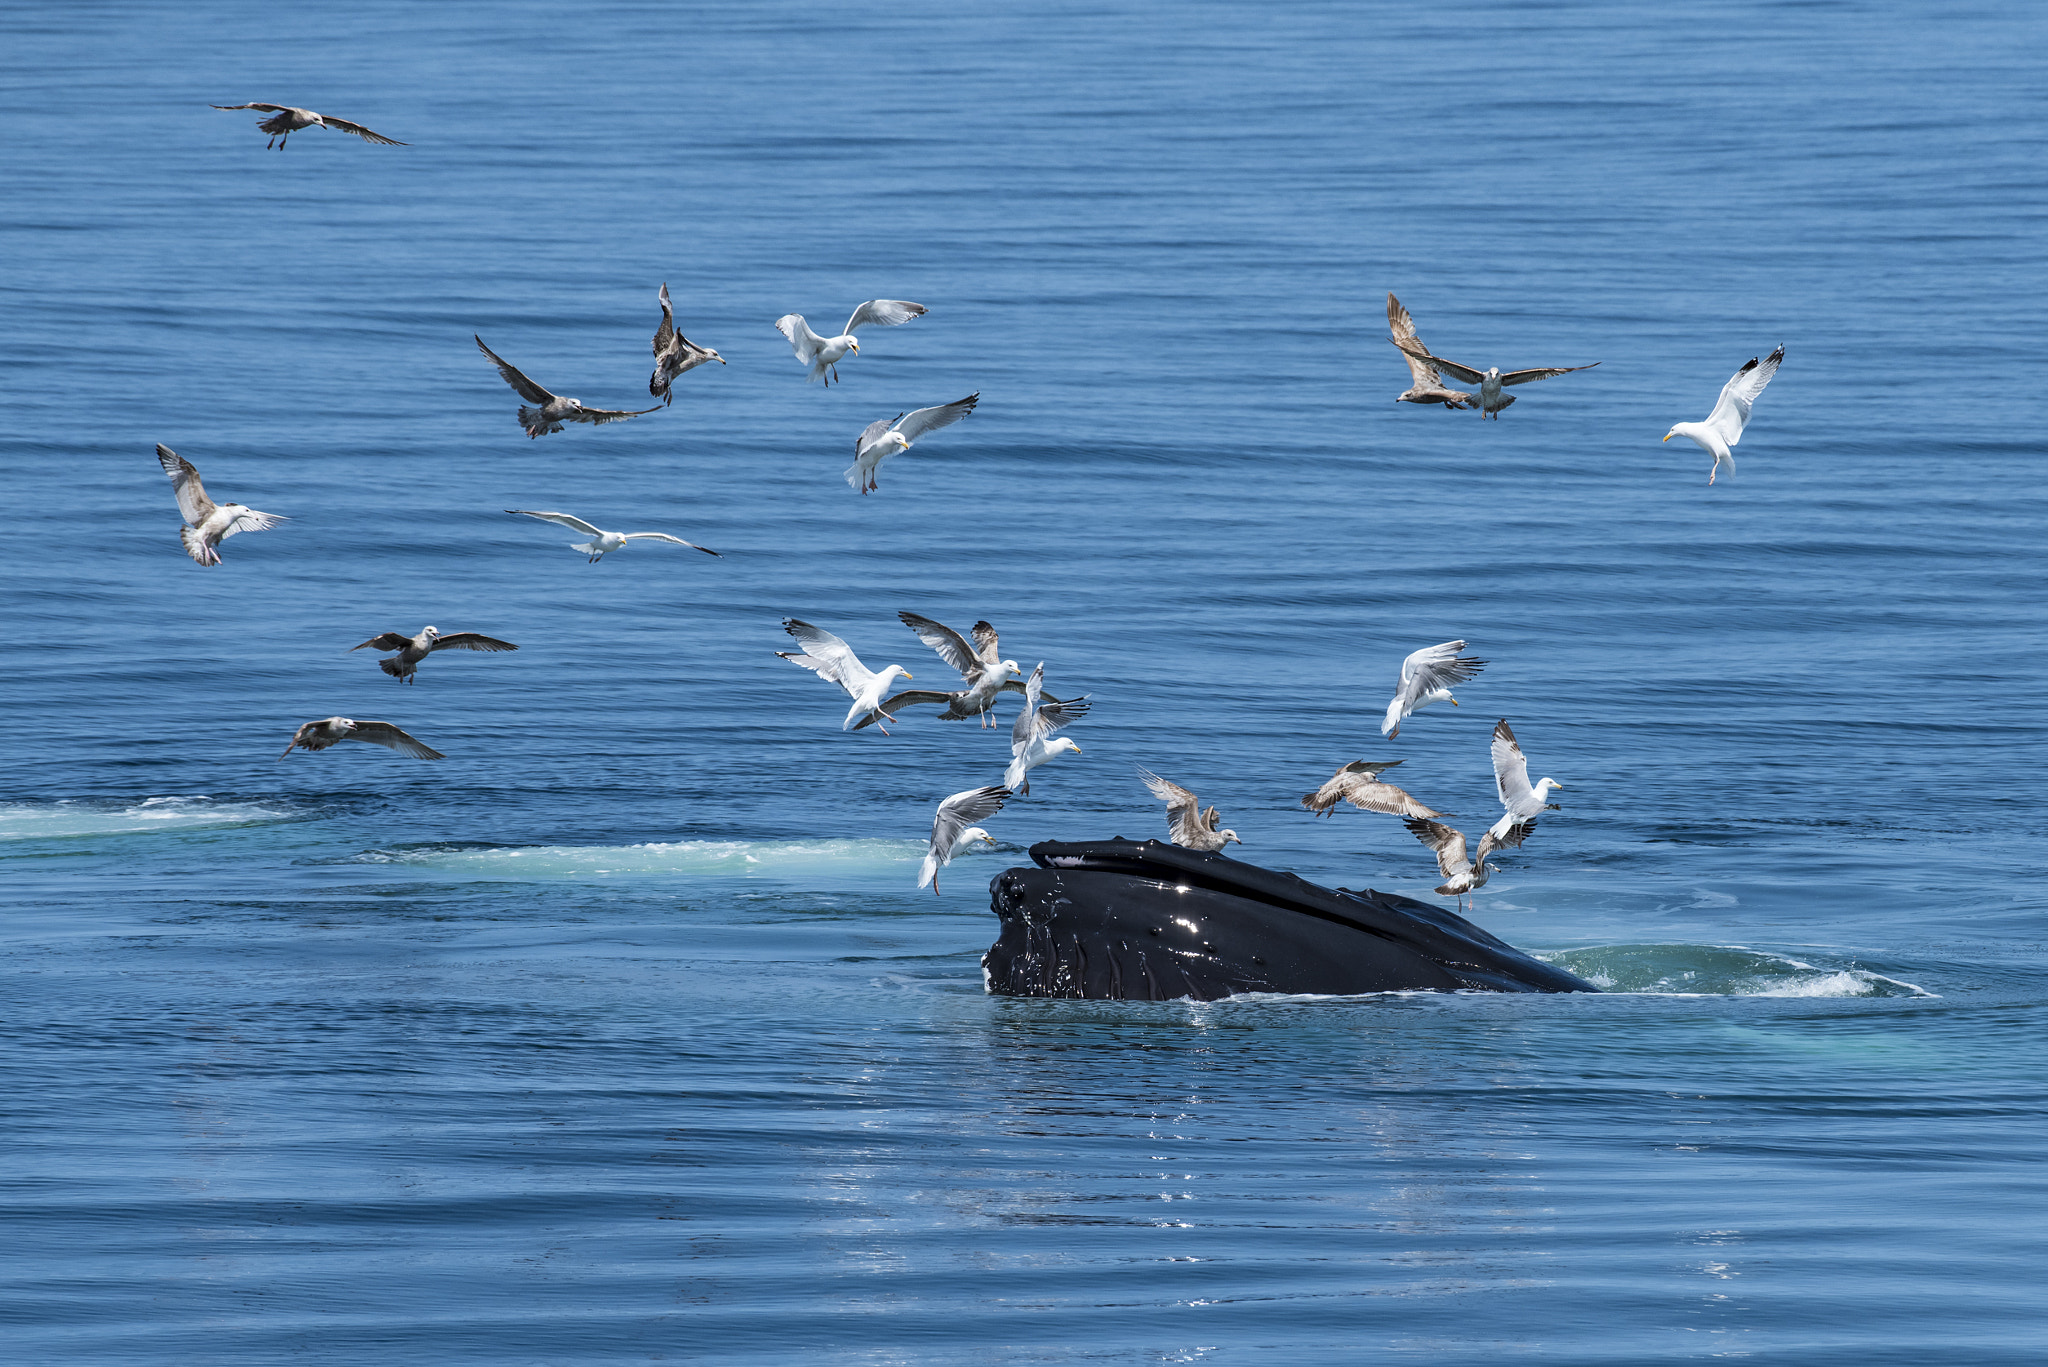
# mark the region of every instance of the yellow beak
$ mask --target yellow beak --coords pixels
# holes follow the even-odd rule
[[[1660,440],[1665,441],[1669,441],[1671,434],[1667,433],[1665,437]]]
[[[906,671],[902,673],[900,677],[907,679],[913,679],[915,676]]]
[[[1070,742],[1075,753],[1084,753],[1077,744]]]

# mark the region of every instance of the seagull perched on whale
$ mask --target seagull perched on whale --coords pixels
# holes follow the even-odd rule
[[[1199,851],[1220,853],[1229,842],[1244,843],[1233,829],[1221,828],[1218,810],[1213,805],[1203,811],[1196,794],[1139,766],[1138,775],[1155,797],[1166,803],[1170,843]]]
[[[420,759],[437,760],[446,757],[415,739],[393,724],[379,721],[362,721],[337,716],[307,723],[299,727],[279,759],[286,758],[296,747],[318,752],[342,741],[359,741],[379,745]]]
[[[1708,482],[1711,486],[1723,463],[1734,474],[1732,449],[1741,439],[1754,401],[1771,380],[1783,359],[1784,349],[1780,344],[1763,362],[1752,356],[1725,384],[1709,417],[1702,422],[1683,422],[1675,424],[1662,440],[1667,442],[1673,436],[1685,436],[1714,456]]]
[[[1418,709],[1442,700],[1458,705],[1450,690],[1453,685],[1467,681],[1484,667],[1486,661],[1457,655],[1467,645],[1462,639],[1416,650],[1404,659],[1396,693],[1387,706],[1381,729],[1389,738],[1398,737],[1401,722]]]
[[[1573,367],[1531,368],[1502,373],[1496,366],[1483,371],[1447,360],[1429,351],[1417,341],[1397,338],[1395,343],[1411,358],[1424,361],[1459,380],[1480,385],[1479,404],[1483,418],[1490,417],[1497,421],[1500,410],[1512,404],[1513,398],[1502,393],[1503,388],[1545,379],[1597,366],[1599,362]]]
[[[520,406],[517,412],[518,421],[530,438],[561,431],[563,422],[574,422],[598,425],[628,419],[658,410],[607,410],[588,408],[575,398],[558,396],[539,385],[500,357],[475,335],[477,348],[496,365],[504,381],[522,397],[539,407]]]
[[[409,684],[415,681],[417,664],[434,651],[452,649],[488,652],[517,651],[517,645],[471,632],[441,634],[435,626],[427,625],[419,635],[408,637],[398,632],[385,632],[350,649],[371,648],[398,652],[394,657],[378,661],[380,668],[389,675]]]
[[[727,363],[717,351],[694,344],[676,330],[672,305],[665,281],[660,288],[659,299],[663,315],[662,323],[651,341],[656,363],[649,384],[650,393],[667,404],[671,401],[670,386],[676,377],[697,366],[715,360],[722,365]]]
[[[807,383],[823,381],[828,385],[837,379],[836,362],[850,353],[858,354],[860,347],[853,334],[863,325],[898,326],[929,312],[924,305],[902,300],[870,300],[859,305],[849,317],[842,334],[827,339],[812,331],[803,315],[791,313],[776,320],[775,326],[790,342],[796,358],[809,367]]]
[[[315,125],[359,137],[368,143],[388,145],[409,145],[375,132],[359,124],[331,116],[325,116],[307,109],[254,102],[232,106],[212,105],[219,110],[254,110],[273,113],[274,117],[258,122],[257,129],[271,135],[271,142],[266,144],[266,149],[273,145],[282,150],[291,132]]]
[[[1472,394],[1451,389],[1444,384],[1435,364],[1426,358],[1427,350],[1417,336],[1411,316],[1394,295],[1389,291],[1387,310],[1392,342],[1401,350],[1411,372],[1412,384],[1396,401],[1428,405],[1441,405],[1449,409],[1467,409],[1471,407]],[[1501,402],[1503,407],[1514,402],[1511,396]],[[1411,347],[1421,351],[1423,356],[1416,355]]]
[[[1379,779],[1380,772],[1404,761],[1370,762],[1360,760],[1344,766],[1316,792],[1302,795],[1301,804],[1314,815],[1328,816],[1339,801],[1346,801],[1363,810],[1413,817],[1433,818],[1452,814],[1434,810],[1416,800],[1400,787]]]
[[[879,673],[868,670],[842,638],[797,618],[784,619],[783,628],[805,648],[800,652],[775,652],[782,658],[814,672],[827,681],[840,685],[854,700],[842,724],[842,730],[856,729],[856,718],[893,722],[895,717],[882,709],[884,695],[894,679],[914,677],[900,666],[892,664]],[[886,726],[881,726],[882,734],[889,735]]]
[[[877,487],[876,472],[880,462],[886,457],[907,449],[925,433],[957,423],[973,412],[979,397],[978,391],[961,400],[899,414],[893,421],[878,419],[863,430],[856,442],[856,462],[842,473],[848,484],[864,495]]]
[[[161,443],[155,447],[161,466],[172,482],[179,509],[187,525],[181,529],[181,540],[187,553],[198,565],[209,566],[222,563],[217,548],[221,541],[241,531],[270,529],[289,518],[264,513],[233,502],[216,506],[207,496],[195,467]]]
[[[939,895],[937,871],[949,864],[958,846],[977,840],[994,846],[994,838],[980,827],[968,824],[995,815],[1012,795],[1008,787],[988,786],[954,794],[943,800],[937,808],[928,852],[922,863],[918,887],[931,886],[935,896]]]
[[[656,540],[685,546],[717,557],[720,553],[667,533],[653,532],[618,533],[605,531],[569,514],[551,511],[505,510],[509,515],[524,515],[566,526],[591,538],[588,543],[570,543],[573,549],[586,553],[590,563],[595,563],[606,554],[621,549],[631,541],[639,539]]]

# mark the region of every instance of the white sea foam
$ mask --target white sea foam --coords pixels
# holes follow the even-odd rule
[[[433,847],[370,851],[356,857],[361,862],[397,864],[410,868],[481,880],[542,881],[605,878],[697,877],[765,878],[801,881],[899,876],[925,854],[926,841],[877,839],[803,839],[774,841],[706,840],[619,846]],[[978,876],[962,870],[967,881]]]
[[[173,795],[147,798],[139,802],[119,800],[67,800],[37,803],[0,803],[0,842],[67,838],[191,828],[252,824],[291,819],[298,813],[282,805],[218,801],[206,795]]]

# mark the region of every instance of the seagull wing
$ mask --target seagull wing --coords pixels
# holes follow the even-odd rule
[[[266,112],[284,112],[288,107],[265,103],[250,103],[227,106],[219,105],[212,105],[211,107],[222,110],[238,110],[251,109]]]
[[[1482,836],[1479,848],[1478,863],[1483,864],[1494,851],[1503,848],[1518,848],[1534,832],[1536,824],[1533,818],[1510,825],[1505,833],[1497,836],[1491,829]]]
[[[1342,793],[1343,798],[1359,809],[1408,817],[1435,818],[1451,814],[1430,808],[1416,800],[1404,790],[1394,785],[1369,779],[1358,779],[1347,784]]]
[[[870,300],[859,305],[850,316],[844,330],[846,335],[865,325],[894,326],[906,323],[928,312],[925,306],[913,302],[896,300]]]
[[[1200,819],[1199,799],[1192,792],[1159,776],[1140,766],[1137,772],[1154,796],[1166,804],[1170,839],[1175,843],[1184,845],[1192,838],[1210,833]]]
[[[322,115],[321,120],[325,127],[361,138],[367,142],[385,145],[409,145],[377,133],[359,124],[331,116]]]
[[[359,721],[345,738],[376,744],[405,754],[424,759],[440,759],[444,756],[411,736],[395,725],[379,721]]]
[[[508,514],[529,516],[559,524],[581,533],[595,537],[603,537],[604,532],[581,519],[565,513],[549,511],[517,510],[505,510]]]
[[[877,419],[866,427],[856,439],[856,457],[889,432],[895,420]]]
[[[978,391],[962,399],[945,405],[917,409],[899,418],[894,428],[908,440],[913,442],[926,433],[958,422],[973,412],[979,397]]]
[[[808,365],[823,348],[825,340],[810,329],[804,316],[791,313],[776,320],[775,326],[790,341],[796,358]]]
[[[1393,294],[1389,291],[1387,312],[1392,341],[1402,353],[1409,366],[1414,384],[1419,387],[1432,388],[1441,386],[1441,377],[1436,367],[1427,357],[1427,348],[1418,339],[1411,315]]]
[[[854,724],[853,730],[862,729],[886,718],[882,714],[893,716],[898,714],[901,708],[928,704],[950,706],[958,695],[947,692],[931,690],[902,690],[882,700],[878,712],[870,713]]]
[[[1457,640],[1417,650],[1404,659],[1401,672],[1400,696],[1405,700],[1418,699],[1435,690],[1465,682],[1482,669],[1487,662],[1457,655],[1467,643]]]
[[[1021,753],[1037,733],[1035,715],[1038,711],[1042,689],[1043,663],[1040,662],[1024,684],[1025,703],[1013,725],[1012,740],[1013,755]]]
[[[1753,357],[1724,385],[1715,408],[1706,421],[1731,449],[1739,443],[1755,399],[1769,383],[1783,359],[1784,350],[1782,344],[1762,362]]]
[[[664,541],[692,548],[714,556],[721,554],[671,534],[656,532],[637,532],[639,533],[622,534],[624,540],[641,539],[652,539]]]
[[[1466,838],[1463,833],[1438,822],[1420,818],[1409,818],[1403,823],[1417,839],[1436,854],[1442,876],[1448,879],[1470,871],[1471,865],[1467,857]]]
[[[215,510],[215,506],[207,496],[195,467],[162,444],[157,444],[155,449],[161,465],[173,485],[174,493],[184,520],[196,527],[205,521]]]
[[[852,696],[857,697],[876,676],[862,664],[847,644],[834,634],[797,619],[784,619],[783,628],[804,647],[804,655],[783,654],[784,658],[815,671],[822,677],[841,686]]]
[[[484,652],[516,651],[518,645],[471,632],[464,632],[438,636],[430,646],[430,651],[457,649]],[[388,633],[382,640],[387,640],[396,633]],[[383,647],[387,649],[397,649],[396,645]]]
[[[483,343],[480,337],[473,334],[478,349],[496,365],[505,382],[529,402],[545,405],[557,397],[531,380],[520,371],[501,358]]]
[[[898,614],[903,623],[915,633],[921,641],[936,652],[970,684],[982,671],[982,663],[976,653],[956,631],[931,619],[906,611]]]
[[[943,859],[949,856],[964,829],[999,812],[1012,794],[1009,788],[998,786],[987,786],[954,794],[943,800],[936,811],[931,842],[931,853]]]
[[[245,509],[234,517],[220,533],[218,540],[224,540],[243,531],[265,530],[270,529],[290,519],[284,516],[265,513],[252,509]]]
[[[1527,774],[1527,761],[1507,721],[1503,718],[1494,729],[1491,745],[1491,754],[1500,802],[1510,811],[1530,797],[1532,790]]]
[[[1533,368],[1504,373],[1500,381],[1503,386],[1511,386],[1545,379],[1594,367],[1600,364],[1596,362],[1586,366],[1555,368]]]
[[[1421,360],[1465,383],[1481,383],[1485,378],[1484,372],[1445,359],[1430,352],[1418,342],[1403,342],[1396,338],[1396,343],[1412,360]]]
[[[985,620],[976,622],[971,629],[971,635],[976,647],[977,654],[985,664],[992,666],[1000,663],[999,638],[995,628]]]
[[[674,324],[673,310],[668,288],[665,282],[660,287],[659,300],[662,311],[662,321],[652,339],[652,351],[658,356],[665,352],[676,335]]]
[[[597,425],[624,420],[649,413],[660,411],[658,407],[642,410],[606,410],[584,407],[565,415],[566,420]]]
[[[1049,736],[1086,715],[1092,704],[1084,697],[1064,702],[1050,702],[1042,704],[1031,713],[1036,737],[1043,738]]]
[[[350,647],[351,651],[369,648],[385,651],[400,650],[411,643],[411,638],[396,632],[386,632],[362,643],[355,647]]]

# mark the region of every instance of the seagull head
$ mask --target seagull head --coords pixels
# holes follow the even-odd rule
[[[429,640],[436,638],[440,635],[438,628],[432,625],[427,625],[424,629],[422,634],[426,636]]]
[[[1227,828],[1219,832],[1219,835],[1227,842],[1243,843],[1235,831]]]
[[[1661,440],[1667,442],[1674,436],[1680,435],[1679,426],[1675,424],[1666,434]]]
[[[1063,751],[1071,751],[1077,754],[1083,753],[1079,745],[1069,738],[1061,737],[1051,742],[1047,747],[1048,756]]]
[[[887,434],[887,439],[893,442],[896,450],[908,450],[912,443],[899,431],[892,431]]]
[[[858,341],[849,335],[847,338],[847,345],[849,350],[857,354],[860,349]]]
[[[1553,779],[1546,776],[1535,785],[1535,790],[1539,798],[1547,795],[1549,790],[1561,790],[1563,785],[1559,784]]]
[[[1015,660],[1006,659],[999,662],[997,669],[1006,679],[1010,677],[1021,677],[1022,673],[1021,668]]]
[[[709,358],[717,361],[722,365],[728,364],[719,352],[706,348]]]
[[[982,828],[978,827],[971,827],[962,832],[957,843],[963,845],[977,840],[993,846],[997,843],[991,835]]]

